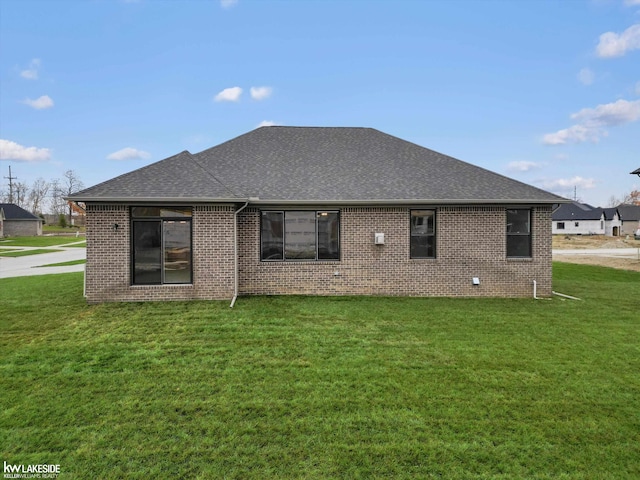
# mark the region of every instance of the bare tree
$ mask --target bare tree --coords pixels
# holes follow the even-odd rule
[[[41,177],[34,181],[29,194],[29,203],[31,210],[31,212],[37,215],[42,213],[43,207],[43,203],[50,188],[49,182],[48,182]]]
[[[68,223],[71,224],[72,218],[72,207],[64,198],[84,188],[84,184],[73,170],[67,170],[63,175],[62,179],[56,179],[51,182],[51,188],[53,200],[52,205],[53,212],[57,215],[64,213],[68,214]]]
[[[618,206],[621,202],[618,198],[613,195],[611,196],[610,196],[608,201],[607,203],[607,207],[614,207]]]
[[[28,194],[29,189],[27,184],[24,182],[15,182],[13,185],[13,203],[18,206],[22,208],[26,208],[26,201]]]

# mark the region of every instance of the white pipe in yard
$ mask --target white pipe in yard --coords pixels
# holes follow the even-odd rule
[[[537,294],[537,284],[536,280],[533,280],[533,297],[534,299],[538,299]]]
[[[552,290],[552,294],[566,298],[574,300],[582,300],[579,298],[567,295],[553,291]]]

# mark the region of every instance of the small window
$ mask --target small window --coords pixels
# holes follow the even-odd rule
[[[579,227],[579,222],[576,221],[574,224],[574,225],[576,228]]]
[[[183,284],[192,283],[192,255],[191,212],[191,208],[153,207],[133,207],[131,211],[132,221],[132,285]]]
[[[557,222],[557,229],[560,230],[564,230],[565,228],[565,223],[563,222]]]
[[[435,235],[435,210],[412,210],[410,218],[410,258],[435,258],[436,254]]]
[[[527,209],[507,209],[507,223],[506,227],[507,241],[507,257],[516,258],[531,258],[531,211]]]
[[[263,211],[261,217],[261,261],[298,261],[339,260],[340,256],[339,239],[339,213],[334,211]]]

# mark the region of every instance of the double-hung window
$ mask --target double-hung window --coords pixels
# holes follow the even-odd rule
[[[436,227],[435,223],[436,217],[436,210],[411,210],[410,231],[410,258],[435,258],[436,254]]]
[[[261,211],[261,261],[287,261],[304,260],[308,261],[325,260],[339,260],[340,256],[339,229],[339,214],[335,211]]]
[[[173,207],[132,207],[131,212],[132,264],[131,283],[135,285],[182,284],[192,283],[192,235],[191,222],[192,212],[191,208]]]
[[[516,258],[531,258],[531,210],[527,209],[507,209],[506,222],[507,257]]]

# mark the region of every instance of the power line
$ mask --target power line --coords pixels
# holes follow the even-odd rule
[[[9,176],[7,177],[5,176],[4,178],[9,180],[9,203],[13,203],[13,180],[17,180],[17,177],[12,177],[11,171],[11,167],[9,164]]]

